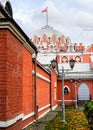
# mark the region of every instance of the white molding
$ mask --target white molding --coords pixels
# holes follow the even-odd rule
[[[25,120],[34,115],[34,112],[31,113],[23,117],[23,120]],[[51,109],[48,110],[38,117],[38,119],[39,119],[47,114],[50,110]],[[50,105],[50,104],[46,106],[39,109],[38,112],[40,112],[45,109],[49,107]],[[26,128],[28,126],[34,122],[36,120],[34,120],[28,124],[23,128],[22,129]]]
[[[39,116],[38,119],[40,119],[41,117],[44,117],[50,111],[50,107],[49,110],[48,110]],[[38,112],[40,112],[45,109],[48,108],[50,105],[49,103],[48,105],[39,109]],[[24,128],[22,128],[22,129],[26,128],[28,126],[33,123],[35,120],[34,120],[25,126]],[[27,116],[29,118],[29,116]],[[26,120],[27,118],[25,118]],[[29,115],[30,115],[30,114]],[[26,116],[25,116],[26,117]],[[24,118],[24,117],[23,117]]]
[[[40,118],[45,116],[50,110],[51,109],[48,110],[38,117],[39,120]]]
[[[65,100],[63,101],[68,102],[76,101],[78,100]],[[57,100],[58,102],[62,102],[62,100]]]
[[[19,115],[14,118],[7,121],[0,121],[0,127],[4,128],[7,127],[8,127],[13,124],[17,122],[17,120],[22,119],[23,118],[23,114],[21,114]]]
[[[44,81],[50,82],[50,80],[38,73],[36,73],[36,76],[41,79],[46,80]]]
[[[40,112],[45,109],[49,107],[51,105],[49,104],[39,109],[38,112]]]
[[[49,79],[38,73],[36,73],[36,77],[37,77],[44,80],[45,81],[49,82],[50,84],[51,81]],[[32,74],[34,74],[34,70],[33,69]]]
[[[17,122],[19,119],[22,119],[23,121],[33,116],[34,116],[35,113],[33,112],[31,113],[26,115],[22,114],[19,115],[14,118],[7,121],[0,121],[0,127],[5,128],[10,126]]]
[[[54,106],[53,105],[52,110],[55,110],[57,108],[58,104]]]
[[[25,120],[33,116],[34,116],[35,112],[32,112],[32,113],[25,115],[22,120]]]

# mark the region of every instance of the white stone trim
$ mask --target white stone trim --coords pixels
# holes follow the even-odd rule
[[[7,121],[0,121],[0,127],[4,128],[7,127],[8,127],[13,124],[17,122],[17,120],[22,119],[23,118],[23,114],[21,114],[19,115],[14,118]]]
[[[0,127],[5,128],[10,126],[17,122],[19,119],[22,119],[23,121],[33,116],[34,116],[35,112],[31,112],[31,113],[26,115],[22,114],[19,115],[14,118],[7,121],[0,121]],[[50,104],[47,105],[39,109],[38,112],[40,112],[44,110],[50,106]],[[50,107],[49,110],[48,110],[38,117],[40,118],[47,114],[50,110]],[[32,122],[33,122],[33,121],[32,120]],[[31,124],[31,123],[30,122],[30,124]],[[27,124],[27,126],[28,126],[28,125]]]
[[[28,114],[23,117],[23,120],[25,120],[33,116],[34,116],[35,112],[31,112],[33,113]]]
[[[47,114],[50,110],[51,109],[48,110],[38,117],[38,119],[39,119]],[[45,109],[50,106],[50,104],[44,107],[40,108],[38,112],[39,112]],[[24,127],[23,130],[25,128],[34,122],[33,120],[32,122],[31,122]],[[55,107],[56,107],[56,106],[55,105]],[[26,119],[27,119],[27,118],[26,117]]]
[[[50,111],[50,109],[48,110],[38,117],[38,119],[39,119],[47,114]],[[46,108],[45,107],[39,109],[39,111],[38,112],[42,111],[43,110],[46,109],[47,107],[50,106],[50,104],[46,106]],[[36,120],[34,120],[25,126],[24,128],[22,128],[23,129],[25,128],[31,124]],[[27,116],[29,118],[29,116]],[[27,118],[25,118],[26,120]],[[23,119],[24,119],[24,116]],[[34,116],[32,115],[32,116]],[[34,113],[34,112],[33,112]],[[29,114],[30,115],[30,114]],[[25,116],[26,117],[26,116]]]
[[[66,102],[76,101],[78,100],[63,100]],[[62,102],[62,100],[57,100],[58,102]]]
[[[36,76],[41,79],[46,80],[44,81],[50,82],[50,80],[38,73],[36,73]]]
[[[33,112],[31,113],[26,115],[22,114],[19,115],[14,118],[7,121],[0,121],[0,127],[5,128],[10,126],[17,122],[17,120],[22,119],[23,121],[33,116],[34,116],[35,113]]]
[[[36,73],[36,77],[40,78],[41,79],[50,83],[51,81],[49,79],[38,73]],[[32,74],[34,74],[34,70],[33,69]]]
[[[40,112],[45,109],[49,107],[51,105],[49,104],[39,109],[38,112]]]
[[[50,110],[51,109],[48,110],[38,117],[39,120],[40,118],[45,116]]]
[[[52,110],[55,110],[56,109],[58,105],[56,105],[52,107]]]

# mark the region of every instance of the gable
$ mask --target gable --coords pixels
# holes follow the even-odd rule
[[[90,45],[86,50],[86,52],[93,52],[93,45]]]

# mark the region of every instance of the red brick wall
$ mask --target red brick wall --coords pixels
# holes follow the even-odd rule
[[[2,112],[0,117],[2,118],[0,120],[7,120],[12,118],[18,115],[22,112],[22,77],[22,47],[18,40],[14,37],[14,35],[7,30],[2,30],[0,34],[0,49],[3,51],[0,51],[0,55],[1,59],[0,64],[1,65],[0,74],[1,78],[0,79],[1,80],[0,87],[0,97],[2,94],[2,98],[0,98],[0,104]]]
[[[8,41],[6,41],[7,35],[7,31],[6,30],[2,30],[2,32],[0,29],[0,119],[1,121],[6,120],[6,112],[5,114],[6,110],[6,89],[7,85],[6,87],[7,74],[6,76],[7,71],[5,70],[7,70],[6,63],[7,51],[6,53],[7,46],[6,42]]]
[[[13,34],[13,33],[6,29],[1,31],[0,32],[0,121],[5,121],[13,119],[17,116],[23,113],[25,117],[33,112],[34,112],[34,79],[32,75],[32,70],[34,70],[34,64],[32,68],[32,55]],[[36,96],[38,108],[39,113],[37,114],[40,116],[46,112],[51,108],[49,104],[51,103],[50,94],[52,94],[52,106],[56,105],[56,104],[54,100],[54,82],[56,81],[56,77],[55,73],[52,73],[52,78],[50,72],[49,72],[44,69],[43,69],[41,65],[37,65],[36,71],[37,69],[37,74],[40,74],[44,79],[37,77],[36,82]],[[13,130],[20,130],[24,127],[26,126],[34,120],[34,116],[33,116],[23,120],[19,119],[12,125],[6,128],[2,128],[4,129],[9,130],[15,129]],[[52,83],[51,84],[51,79],[52,79]],[[46,81],[46,79],[48,80],[50,81]],[[2,130],[1,127],[0,130]],[[50,90],[53,89],[52,91]]]
[[[52,102],[52,107],[56,106],[57,104],[57,75],[53,70],[51,73],[51,90],[52,96],[51,94]]]
[[[42,69],[42,67],[37,66],[37,73],[38,73],[47,78],[50,79],[50,75],[45,71],[47,70]]]
[[[54,73],[48,72],[44,69],[38,64],[37,63],[36,71],[37,71],[36,86],[36,104],[38,107],[38,112],[39,110],[38,117],[40,116],[49,110],[50,110],[51,106],[52,106],[52,107],[56,105],[57,102],[54,101],[54,91],[53,93],[54,89],[54,85],[56,81],[57,83],[56,78],[57,80],[57,75],[53,72]],[[38,74],[49,80],[50,81],[46,81],[46,80],[39,77],[38,78]],[[33,65],[33,70],[34,68],[34,63]],[[46,109],[43,109],[44,108]]]
[[[44,107],[45,106],[49,104],[50,104],[50,83],[47,82],[39,78],[37,78],[37,102],[38,108]]]
[[[20,114],[22,113],[22,65],[23,61],[22,50],[22,45],[17,39],[9,30],[5,29],[1,30],[0,31],[0,121],[6,121],[14,118]],[[16,126],[19,128],[15,129],[16,130],[18,129],[21,130],[19,125]],[[11,128],[7,128],[10,130],[11,130]]]
[[[22,71],[23,65],[23,61],[22,46],[18,40],[12,33],[8,31],[7,34],[7,91],[6,100],[7,98],[6,103],[7,103],[6,106],[6,119],[10,119],[13,118],[21,113],[22,113],[22,81],[23,69]]]
[[[45,80],[40,78],[41,77],[37,77],[36,82],[36,100],[38,108],[39,113],[38,112],[38,116],[42,116],[40,115],[45,114],[43,113],[47,111],[47,108],[44,109],[43,108],[50,104],[50,82],[46,81]],[[46,79],[50,80],[50,74],[41,67],[38,65],[37,66],[36,70],[37,74],[41,74],[40,75],[44,77],[42,78],[48,78]],[[39,111],[42,107],[43,110],[41,111]],[[48,107],[48,111],[50,108],[51,107]]]
[[[28,114],[34,111],[33,101],[34,101],[33,93],[32,78],[32,55],[28,52],[30,51],[27,51],[24,47],[23,49],[23,112],[24,114]]]

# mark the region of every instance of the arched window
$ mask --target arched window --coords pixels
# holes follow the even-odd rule
[[[75,60],[77,63],[81,62],[81,59],[78,55],[77,57],[76,55]]]
[[[63,58],[62,56],[62,63],[68,63],[68,59],[65,55]]]
[[[68,87],[64,87],[64,93],[65,95],[69,94],[69,90],[70,91]]]

